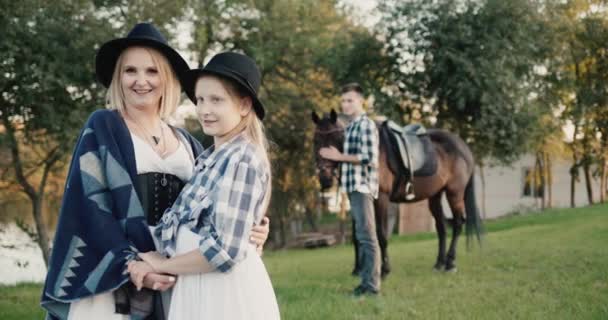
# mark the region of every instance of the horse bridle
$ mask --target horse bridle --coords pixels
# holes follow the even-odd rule
[[[318,134],[327,134],[335,132],[344,131],[344,128],[339,127],[331,129],[325,130],[323,130],[315,129],[315,135]]]
[[[331,133],[340,132],[344,133],[344,128],[340,127],[336,127],[338,128],[327,129],[329,130],[323,130],[315,129],[314,135],[326,135]],[[340,165],[336,166],[335,170],[331,170],[331,177],[336,179],[338,186],[338,191],[340,185],[341,173],[339,169],[339,166]],[[322,169],[326,166],[321,165],[318,169]],[[324,159],[324,160],[332,162],[336,162],[335,161]],[[315,156],[320,157],[318,154]]]

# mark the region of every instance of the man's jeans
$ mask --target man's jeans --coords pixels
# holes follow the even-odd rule
[[[360,268],[361,285],[366,288],[380,291],[380,275],[381,259],[379,246],[376,231],[376,225],[374,212],[373,197],[367,193],[353,192],[348,194],[350,202],[351,214],[355,222],[355,236],[359,243],[359,248],[358,252],[361,269]]]

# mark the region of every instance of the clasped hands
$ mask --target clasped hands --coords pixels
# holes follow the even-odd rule
[[[144,287],[155,290],[164,291],[170,288],[175,284],[176,276],[167,274],[160,273],[158,270],[160,265],[166,258],[154,251],[145,253],[141,253],[138,255],[143,261],[130,261],[127,265],[127,270],[130,275],[130,278],[132,282],[136,287],[138,291]]]
[[[136,287],[138,291],[144,287],[155,290],[164,291],[172,287],[176,281],[176,276],[159,272],[161,265],[167,258],[154,251],[144,253],[139,253],[138,256],[143,261],[130,261],[127,266],[127,270],[130,275],[130,279]],[[268,237],[269,229],[269,219],[265,216],[261,224],[253,227],[251,234],[250,241],[256,245],[257,251],[262,256],[263,250],[263,246]]]

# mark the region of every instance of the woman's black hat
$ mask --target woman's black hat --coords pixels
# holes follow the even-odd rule
[[[111,40],[102,45],[98,51],[96,57],[96,73],[99,80],[105,87],[109,87],[118,58],[123,51],[129,47],[136,46],[149,47],[157,50],[166,57],[183,87],[183,80],[190,67],[187,63],[176,50],[169,46],[167,41],[163,35],[150,23],[139,23],[130,31],[126,37]]]

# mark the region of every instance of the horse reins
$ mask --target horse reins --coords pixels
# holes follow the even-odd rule
[[[336,201],[338,201],[338,197],[340,193],[341,175],[341,171],[340,173],[339,166],[335,169],[337,170],[332,170],[332,178],[336,178],[337,182],[336,195]],[[339,127],[331,129],[325,130],[323,130],[315,129],[315,135],[319,134],[321,135],[325,135],[336,132],[344,132],[344,128],[340,127]]]
[[[337,127],[339,128],[335,128],[326,130],[321,130],[317,129],[315,130],[315,134],[319,133],[320,134],[327,134],[340,131],[343,132],[344,130],[344,128]]]

